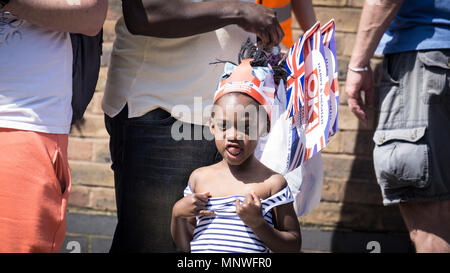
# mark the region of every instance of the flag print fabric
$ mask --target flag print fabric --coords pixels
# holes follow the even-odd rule
[[[286,119],[289,120],[290,127],[288,139],[287,172],[292,171],[326,147],[330,137],[337,132],[337,123],[339,100],[337,73],[337,62],[335,48],[334,32],[335,28],[333,19],[321,28],[318,22],[297,41],[289,51],[286,62],[286,69],[289,73],[286,86]]]

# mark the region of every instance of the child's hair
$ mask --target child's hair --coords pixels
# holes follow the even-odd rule
[[[278,85],[282,79],[285,83],[286,81],[288,74],[285,68],[286,59],[285,55],[278,50],[275,54],[266,52],[264,49],[258,47],[249,40],[251,39],[247,39],[247,41],[242,45],[238,56],[238,61],[240,65],[242,60],[250,58],[254,60],[249,63],[253,67],[261,66],[259,67],[266,67],[270,65],[274,73],[273,79],[276,85]]]
[[[286,56],[280,52],[276,54],[266,52],[264,49],[258,47],[248,39],[242,45],[238,55],[238,64],[241,64],[242,60],[247,59],[254,59],[249,63],[253,67],[266,67],[270,65],[274,73],[273,79],[276,85],[278,85],[282,79],[285,83],[288,75],[286,68],[285,70]],[[209,64],[213,64],[224,63],[228,62],[233,64],[237,66],[234,62],[228,61],[218,60]]]

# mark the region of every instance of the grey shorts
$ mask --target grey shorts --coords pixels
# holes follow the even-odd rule
[[[378,125],[373,138],[375,145],[373,156],[376,176],[383,196],[383,204],[388,205],[406,201],[433,200],[450,200],[450,50],[439,51],[413,51],[386,55],[383,64],[383,74],[379,90],[379,102],[380,112]]]

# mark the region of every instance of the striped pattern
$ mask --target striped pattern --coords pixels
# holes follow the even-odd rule
[[[239,217],[236,212],[235,201],[238,199],[242,201],[246,198],[243,196],[230,196],[224,197],[210,198],[207,205],[206,209],[216,212],[214,217],[209,217],[203,216],[197,217],[197,223],[191,243],[191,253],[214,253],[218,252],[229,253],[265,253],[270,251],[267,247]],[[270,197],[261,201],[262,205],[262,213],[266,221],[273,227],[272,213],[271,209],[277,206],[288,203],[293,202],[293,196],[288,186]],[[193,193],[189,183],[184,192],[185,196]]]

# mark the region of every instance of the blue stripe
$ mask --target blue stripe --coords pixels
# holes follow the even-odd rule
[[[244,247],[231,246],[222,244],[199,244],[194,246],[200,246],[204,245],[205,246],[219,246],[232,248],[241,249],[245,249],[253,251],[255,251],[255,249]],[[191,251],[193,248],[191,244],[191,246]],[[259,252],[264,252],[262,251],[256,251]]]
[[[208,240],[222,242],[222,241],[233,242],[250,245],[251,246],[258,246],[263,248],[267,248],[264,244],[260,244],[255,242],[237,241],[238,240],[225,239],[219,238],[221,239],[215,238],[200,238],[191,242],[196,244],[194,245],[198,245],[197,242],[202,242],[200,241]],[[205,236],[209,235],[210,234],[205,234]],[[250,237],[249,239],[251,239]]]
[[[264,242],[263,242],[255,236],[245,236],[232,234],[214,233],[207,233],[199,235],[200,236],[215,235],[220,236],[231,237],[235,237],[239,238],[248,239],[255,241],[263,245],[265,245]],[[195,240],[191,241],[194,242]],[[219,240],[218,238],[217,240]]]
[[[229,230],[231,229],[227,229],[212,227],[210,227],[206,229],[201,230],[218,230],[223,232],[224,231],[231,231]],[[244,231],[236,230],[231,230],[239,234],[239,233],[244,234],[249,234],[256,235],[253,232],[247,231],[248,232]],[[193,238],[194,240],[198,238],[201,234],[203,234],[200,230],[199,232],[195,232]],[[232,234],[231,234],[229,235],[234,235]]]

